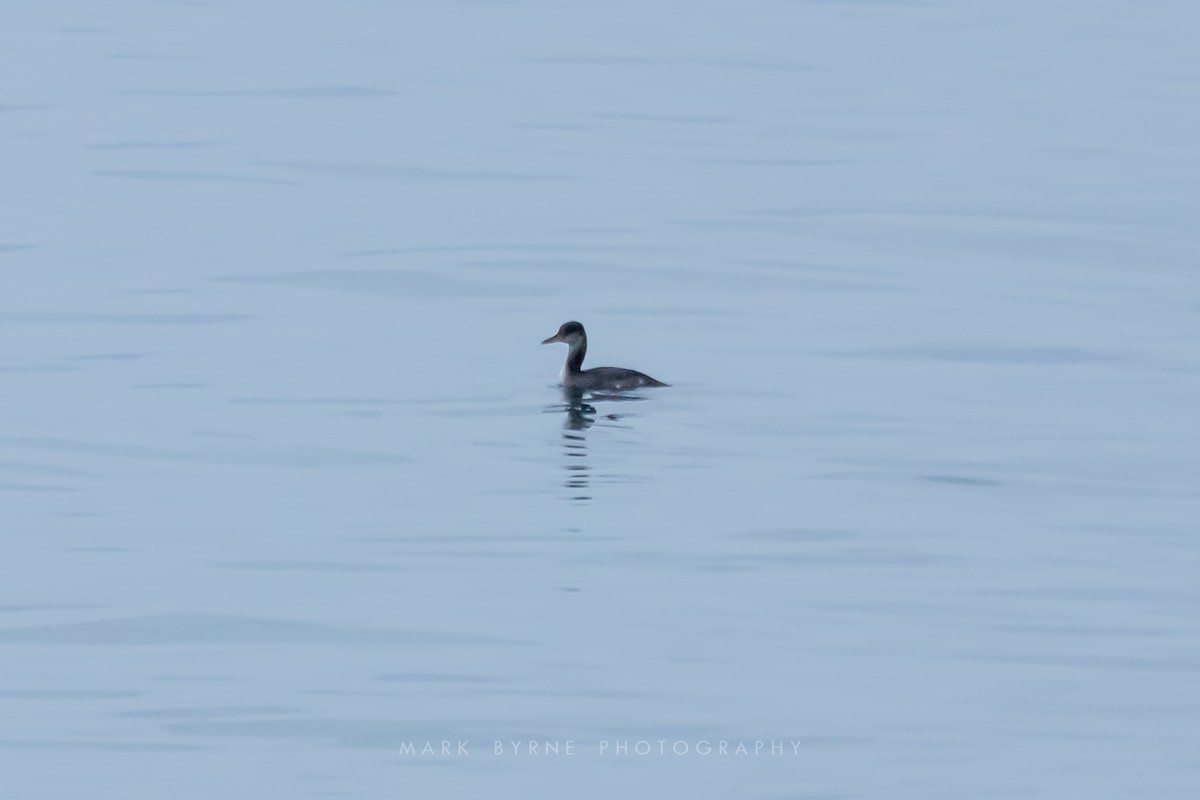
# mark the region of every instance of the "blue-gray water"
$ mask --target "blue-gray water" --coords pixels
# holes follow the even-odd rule
[[[41,3],[9,2],[0,31],[0,360],[0,758],[7,795],[24,798],[302,797],[1193,798],[1200,783],[1200,335],[1200,54],[1195,3],[710,2],[616,3]],[[564,349],[536,344],[571,318],[589,326],[592,363],[640,368],[674,386],[576,415],[564,413],[555,383]],[[402,752],[467,739],[467,756]],[[718,741],[768,747],[759,756],[717,752]]]

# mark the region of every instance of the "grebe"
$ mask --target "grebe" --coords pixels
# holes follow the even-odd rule
[[[628,369],[611,367],[600,367],[584,370],[582,365],[587,349],[587,341],[584,327],[579,322],[570,321],[561,325],[557,333],[543,341],[542,344],[561,342],[568,344],[569,349],[562,377],[564,388],[591,391],[623,392],[641,387],[663,387],[668,385],[640,372]]]

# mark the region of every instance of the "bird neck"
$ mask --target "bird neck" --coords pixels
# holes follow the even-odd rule
[[[582,371],[582,365],[587,349],[587,344],[586,337],[582,337],[570,343],[566,363],[566,370],[570,373],[577,373]]]

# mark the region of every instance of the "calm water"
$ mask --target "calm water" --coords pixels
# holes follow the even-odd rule
[[[9,3],[0,32],[0,410],[0,505],[0,763],[14,798],[120,798],[489,796],[763,798],[1194,798],[1200,782],[1200,441],[1199,24],[1195,3],[384,3]],[[570,318],[589,326],[591,363],[640,368],[674,386],[568,413],[555,383],[565,349],[537,345]]]

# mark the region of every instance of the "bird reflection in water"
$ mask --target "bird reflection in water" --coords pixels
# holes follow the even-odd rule
[[[546,410],[565,412],[563,442],[567,475],[563,485],[568,491],[570,500],[587,503],[590,499],[591,469],[587,462],[587,431],[598,422],[618,423],[624,416],[616,413],[601,414],[597,408],[596,403],[611,401],[630,401],[644,399],[633,395],[585,392],[576,388],[563,387],[563,403]]]

